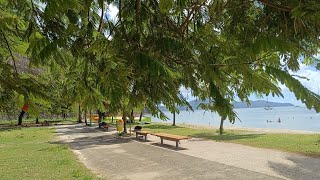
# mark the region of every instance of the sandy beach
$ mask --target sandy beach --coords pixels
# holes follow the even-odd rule
[[[261,134],[267,134],[265,133],[274,134],[320,134],[320,132],[314,131],[295,130],[285,129],[280,129],[262,128],[248,128],[233,126],[224,126],[224,130],[239,130],[248,131],[248,133],[252,133],[250,132]],[[211,126],[201,125],[197,125],[181,124],[177,124],[177,126],[192,128],[199,129],[215,129],[215,130],[219,129],[219,127],[210,125]],[[168,123],[162,123],[168,125],[170,124]]]

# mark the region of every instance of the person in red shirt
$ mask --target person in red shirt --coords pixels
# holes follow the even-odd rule
[[[29,108],[28,101],[24,104],[24,105],[20,113],[18,120],[18,125],[21,125],[22,123],[22,119],[25,113]]]

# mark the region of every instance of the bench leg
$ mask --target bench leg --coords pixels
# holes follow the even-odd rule
[[[163,138],[161,138],[161,145],[163,145]]]
[[[176,150],[178,147],[179,141],[176,141]]]
[[[138,138],[138,134],[136,132],[136,138]]]

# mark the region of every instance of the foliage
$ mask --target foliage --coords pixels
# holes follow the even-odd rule
[[[278,1],[258,0],[252,1],[192,0],[131,1],[127,0],[107,1],[50,0],[16,1],[0,0],[0,7],[2,11],[1,25],[2,39],[9,39],[13,42],[1,41],[0,50],[0,78],[2,99],[10,100],[12,94],[17,93],[32,98],[32,102],[39,102],[44,98],[46,102],[40,103],[42,107],[68,110],[77,103],[84,109],[97,109],[111,114],[122,113],[129,117],[131,109],[147,107],[153,115],[166,118],[156,106],[163,104],[172,112],[179,112],[175,105],[189,105],[180,92],[181,86],[191,89],[194,95],[200,99],[209,99],[210,104],[201,106],[209,110],[218,112],[223,120],[228,119],[233,123],[237,117],[231,103],[237,98],[249,103],[249,94],[282,96],[279,83],[286,85],[290,90],[310,108],[320,111],[319,96],[305,88],[289,72],[299,70],[300,62],[310,65],[317,61],[314,57],[319,51],[319,15],[320,3],[314,0],[308,2],[295,0]],[[30,58],[30,64],[39,67],[52,68],[39,79],[29,75],[23,75],[15,71],[15,65],[9,65],[10,56],[14,62],[15,57],[10,55],[10,51]],[[110,18],[109,5],[117,6],[119,11],[116,18]]]

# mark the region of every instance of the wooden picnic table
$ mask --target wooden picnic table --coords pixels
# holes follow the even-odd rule
[[[182,140],[191,139],[191,137],[183,136],[169,134],[163,133],[150,133],[150,134],[155,136],[160,137],[161,141],[161,144],[163,144],[163,139],[173,141],[177,142],[176,143],[176,148],[178,148],[178,145],[181,139]]]

